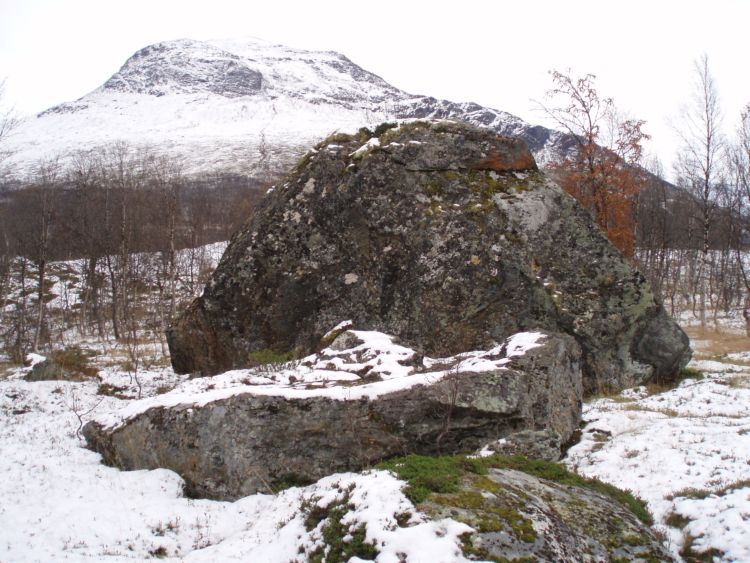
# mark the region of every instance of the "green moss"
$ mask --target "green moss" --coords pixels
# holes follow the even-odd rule
[[[481,494],[475,491],[465,490],[461,490],[453,494],[447,495],[434,495],[431,499],[431,501],[444,506],[448,506],[465,509],[473,510],[480,509],[484,504],[485,499]]]
[[[638,546],[643,545],[649,542],[637,534],[630,534],[624,534],[621,538],[621,543],[630,546]]]
[[[444,191],[443,186],[433,183],[429,183],[431,184],[427,184],[424,190],[426,194],[432,197],[438,197],[442,195]]]
[[[536,477],[596,491],[609,497],[628,508],[643,522],[649,526],[653,524],[653,519],[647,510],[644,502],[631,493],[594,479],[585,478],[568,471],[560,464],[539,460],[531,460],[519,455],[513,456],[505,456],[495,455],[482,458],[470,458],[461,455],[455,456],[432,457],[413,455],[390,460],[379,464],[378,468],[392,471],[407,483],[404,493],[415,503],[423,502],[432,493],[454,493],[458,491],[460,478],[467,473],[478,475],[485,475],[489,468],[518,470]]]
[[[502,523],[498,518],[492,517],[481,517],[473,526],[481,533],[487,533],[500,532],[504,530],[504,527]]]
[[[531,520],[525,517],[519,510],[520,506],[515,506],[506,499],[503,503],[494,503],[490,506],[485,507],[486,513],[494,515],[499,521],[507,524],[518,539],[527,543],[533,543],[536,539],[536,532],[533,527]]]
[[[320,344],[324,347],[328,346],[340,335],[348,330],[350,330],[351,326],[342,326],[344,327],[334,329],[325,334],[320,340]]]
[[[428,211],[428,215],[437,215],[441,213],[443,211],[440,202],[434,199],[433,198],[430,202],[430,206]]]
[[[649,526],[653,524],[653,519],[646,507],[645,502],[635,496],[631,493],[595,479],[585,478],[568,471],[560,464],[539,460],[531,460],[521,456],[493,456],[486,458],[492,467],[515,469],[537,477],[550,480],[564,484],[590,489],[606,495],[628,508],[640,520]]]
[[[472,476],[471,481],[473,487],[489,492],[493,494],[499,494],[502,490],[501,486],[497,483],[481,474]]]
[[[459,172],[452,170],[445,170],[441,172],[441,174],[445,179],[451,182],[453,182],[457,181],[461,179],[461,174],[459,174]]]
[[[486,561],[490,561],[496,563],[536,563],[537,559],[533,557],[522,557],[510,559],[491,555],[488,550],[480,546],[475,545],[473,541],[473,535],[470,533],[466,533],[460,536],[461,545],[464,555],[472,559]]]
[[[405,495],[415,504],[421,503],[432,493],[451,493],[458,490],[459,478],[461,474],[461,465],[454,456],[434,457],[411,455],[406,457],[396,458],[379,464],[378,468],[392,471],[401,479],[408,483],[404,491]]]
[[[373,544],[365,542],[366,534],[366,526],[362,524],[353,529],[341,521],[353,508],[349,503],[348,493],[343,499],[336,501],[324,507],[318,506],[315,500],[310,501],[303,508],[305,515],[305,526],[308,531],[315,529],[320,523],[324,522],[321,531],[323,544],[308,555],[308,561],[322,563],[344,563],[354,557],[370,560],[374,559],[379,553]]]
[[[283,364],[291,360],[295,357],[295,351],[289,351],[281,353],[276,352],[267,348],[248,353],[248,360],[251,367],[271,365],[278,365]]]

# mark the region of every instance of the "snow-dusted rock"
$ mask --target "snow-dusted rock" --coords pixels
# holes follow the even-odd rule
[[[681,369],[690,357],[688,339],[654,298],[647,283],[609,242],[584,210],[537,168],[533,158],[521,139],[499,136],[485,129],[447,121],[421,121],[380,132],[377,144],[369,142],[373,134],[337,135],[317,145],[264,201],[250,222],[233,239],[205,291],[182,316],[168,334],[173,365],[177,372],[210,374],[248,366],[248,354],[270,349],[280,353],[316,351],[324,334],[342,319],[351,318],[356,326],[395,335],[427,355],[447,355],[471,349],[484,349],[517,332],[536,328],[573,335],[583,350],[584,391],[626,388],[655,378],[668,379]]]
[[[352,331],[338,336],[339,343],[308,359],[295,368],[260,377],[254,372],[233,372],[222,376],[191,380],[181,389],[129,406],[119,420],[101,419],[83,428],[90,447],[101,453],[105,462],[125,469],[170,468],[182,476],[191,495],[220,499],[233,499],[257,492],[267,492],[282,482],[310,482],[335,472],[366,468],[383,459],[409,453],[432,454],[472,451],[495,439],[528,428],[554,430],[566,442],[579,425],[581,404],[580,351],[571,336],[530,333],[516,334],[501,345],[484,352],[471,352],[440,360],[420,359],[413,350],[394,344],[391,338],[379,333]],[[341,350],[340,340],[353,347]]]
[[[560,459],[561,450],[560,435],[550,429],[538,430],[531,429],[517,432],[505,438],[500,439],[486,446],[485,451],[498,453],[502,455],[522,455],[528,458],[550,461],[556,461]]]

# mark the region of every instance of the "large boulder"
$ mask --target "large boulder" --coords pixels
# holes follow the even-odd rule
[[[526,429],[547,430],[557,436],[557,443],[568,441],[580,423],[582,390],[579,347],[571,336],[523,333],[490,350],[434,360],[420,356],[379,333],[351,331],[341,334],[327,349],[298,366],[273,372],[243,371],[189,381],[184,388],[129,406],[123,421],[93,421],[82,430],[91,447],[102,454],[105,463],[125,469],[170,468],[184,477],[189,495],[219,499],[233,499],[257,492],[269,492],[283,483],[308,483],[335,472],[364,469],[385,458],[412,453],[431,454],[473,451],[494,440]]]
[[[325,331],[342,319],[353,319],[355,326],[395,335],[429,355],[446,355],[469,349],[486,348],[519,331],[538,329],[571,334],[583,350],[584,391],[614,390],[675,375],[690,359],[689,339],[667,315],[642,276],[610,244],[585,210],[538,169],[523,141],[464,124],[420,121],[383,131],[333,136],[313,149],[267,197],[248,224],[234,236],[209,284],[167,333],[174,369],[181,373],[212,374],[249,365],[249,354],[270,350],[280,354],[305,354],[318,350]]]

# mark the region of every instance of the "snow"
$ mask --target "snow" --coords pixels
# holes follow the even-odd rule
[[[542,333],[520,333],[509,338],[503,344],[486,351],[474,351],[440,359],[422,358],[422,367],[415,365],[416,352],[395,342],[393,337],[377,331],[350,330],[346,332],[356,340],[354,346],[340,351],[329,346],[315,355],[277,367],[269,371],[267,367],[231,371],[215,376],[191,379],[164,394],[130,402],[121,409],[96,415],[95,420],[107,428],[113,429],[149,409],[159,407],[199,407],[235,396],[245,394],[301,399],[320,397],[342,401],[351,400],[374,399],[382,395],[411,388],[420,385],[433,385],[448,375],[474,373],[505,369],[510,360],[541,344],[546,336]],[[336,328],[349,326],[350,321],[343,321]]]
[[[669,545],[676,555],[684,543],[686,534],[696,538],[692,548],[700,551],[709,548],[721,549],[725,561],[750,561],[750,437],[750,367],[731,363],[733,354],[723,357],[724,361],[697,359],[690,366],[704,371],[704,380],[685,380],[675,389],[651,395],[646,388],[629,390],[616,397],[599,399],[584,406],[585,425],[581,442],[570,449],[565,460],[568,467],[585,476],[595,477],[633,492],[645,500],[659,528],[666,533]],[[667,517],[676,514],[691,520],[684,529],[667,526]],[[705,499],[691,498],[691,491],[705,491]],[[741,485],[731,492],[724,490],[737,484]]]
[[[148,148],[180,160],[187,175],[219,170],[251,174],[265,151],[273,162],[288,166],[305,153],[308,148],[335,131],[355,133],[358,129],[400,119],[418,109],[427,118],[434,114],[454,113],[464,120],[496,129],[504,134],[521,134],[530,127],[516,116],[467,103],[456,104],[408,94],[353,64],[340,54],[293,49],[252,38],[208,41],[178,40],[157,44],[151,52],[130,58],[109,83],[80,98],[23,120],[7,142],[15,175],[31,174],[39,161],[59,158],[62,165],[77,154],[122,141],[133,147]],[[262,76],[260,89],[244,95],[222,95],[211,90],[213,82],[206,80],[206,75],[222,77],[228,64]],[[557,143],[560,134],[553,131],[548,144]],[[148,95],[149,90],[158,90],[159,95]],[[495,115],[491,122],[487,122],[488,114]]]
[[[46,357],[35,353],[30,353],[26,355],[26,360],[30,367],[34,367],[33,366],[46,360]]]
[[[125,472],[100,464],[100,456],[86,449],[76,435],[79,423],[76,415],[94,408],[97,413],[113,409],[125,401],[96,395],[96,383],[39,382],[30,384],[19,379],[20,371],[0,383],[0,471],[4,477],[0,482],[0,560],[4,563],[39,561],[130,561],[162,556],[168,561],[265,561],[269,562],[306,561],[309,553],[321,544],[323,522],[310,531],[305,526],[305,507],[316,502],[320,507],[348,495],[351,507],[344,520],[353,530],[364,523],[367,540],[378,544],[380,562],[399,562],[399,554],[405,554],[409,561],[462,561],[459,536],[471,528],[451,520],[432,521],[417,511],[401,492],[403,483],[384,470],[332,475],[308,487],[288,489],[276,495],[252,495],[231,503],[184,498],[180,476],[167,470]],[[396,515],[412,513],[406,528],[397,526]],[[117,374],[104,371],[104,379],[122,383]]]
[[[364,144],[359,148],[350,154],[349,156],[355,158],[361,157],[372,149],[380,146],[380,140],[376,137],[372,137]]]
[[[415,561],[463,562],[459,536],[470,528],[452,519],[433,521],[417,510],[401,492],[403,483],[390,473],[378,470],[331,475],[310,486],[287,489],[275,495],[257,494],[230,503],[184,498],[182,478],[169,470],[122,471],[102,465],[100,456],[86,449],[78,433],[81,424],[94,419],[112,425],[155,405],[184,405],[190,408],[240,393],[294,397],[323,396],[351,400],[438,381],[445,375],[504,368],[511,359],[543,343],[542,333],[520,333],[487,350],[471,351],[447,358],[419,358],[415,351],[380,332],[354,330],[352,321],[343,321],[329,335],[347,331],[321,353],[276,367],[233,371],[210,378],[186,379],[165,366],[140,372],[144,399],[134,400],[139,391],[130,373],[118,368],[110,348],[100,345],[98,361],[102,383],[123,388],[123,399],[97,394],[98,382],[25,382],[20,378],[29,368],[15,368],[0,377],[0,555],[2,563],[41,561],[140,561],[159,556],[173,562],[232,561],[303,562],[322,544],[323,522],[308,530],[305,510],[338,501],[349,506],[344,521],[352,532],[364,524],[366,540],[378,545],[378,562]],[[661,392],[644,386],[586,403],[581,441],[570,449],[564,461],[570,469],[632,491],[645,500],[675,557],[690,536],[693,550],[720,550],[719,561],[750,561],[750,349],[717,354],[709,350],[722,336],[707,336],[693,342],[698,352],[690,366],[704,371],[703,380],[685,380],[677,388]],[[682,529],[675,526],[675,515],[687,523]],[[43,355],[31,355],[29,362],[42,361]],[[403,526],[403,514],[412,515]],[[476,455],[489,455],[485,447]],[[164,387],[175,389],[158,395]]]

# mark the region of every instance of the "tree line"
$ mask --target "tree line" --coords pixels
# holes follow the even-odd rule
[[[586,208],[608,238],[649,280],[655,292],[676,315],[683,307],[690,307],[705,328],[709,310],[715,319],[720,312],[741,306],[750,337],[750,269],[744,253],[750,241],[750,103],[736,119],[735,133],[729,137],[724,134],[723,115],[717,87],[711,73],[707,56],[694,63],[693,90],[675,126],[680,143],[673,170],[674,184],[663,181],[664,171],[658,160],[644,158],[643,144],[648,138],[644,121],[623,116],[611,98],[602,98],[595,89],[595,76],[573,77],[570,72],[551,71],[552,84],[542,108],[574,142],[573,151],[550,167],[561,186]]]
[[[216,241],[225,241],[246,220],[256,200],[264,193],[264,183],[254,178],[217,175],[186,178],[177,160],[149,151],[118,143],[76,155],[64,165],[57,160],[39,162],[24,181],[5,182],[0,188],[0,340],[12,361],[22,361],[27,352],[39,350],[51,341],[47,302],[52,298],[48,267],[54,261],[78,259],[85,265],[78,274],[81,291],[75,309],[66,312],[75,317],[73,324],[82,336],[92,331],[99,338],[111,337],[120,342],[133,333],[145,313],[147,299],[160,296],[155,328],[163,332],[174,316],[179,300],[199,292],[200,257],[193,252],[195,260],[179,261],[178,250],[197,249]]]
[[[71,329],[79,336],[120,342],[130,348],[146,332],[165,351],[164,333],[182,303],[199,293],[213,264],[205,254],[205,244],[227,240],[247,218],[272,180],[267,154],[259,153],[260,178],[216,174],[186,177],[178,160],[144,149],[117,143],[77,154],[70,159],[40,161],[24,179],[0,180],[0,347],[13,362],[22,362],[27,352],[40,350],[62,340]],[[639,268],[673,315],[688,307],[705,326],[708,315],[742,307],[750,336],[750,265],[744,259],[750,239],[750,104],[739,118],[734,137],[724,137],[718,92],[705,57],[695,62],[694,92],[677,128],[682,142],[674,170],[675,184],[666,183],[660,163],[644,158],[645,122],[622,115],[612,99],[599,96],[592,74],[578,78],[555,70],[543,109],[571,139],[574,148],[550,167],[550,174],[587,209],[608,238]],[[15,123],[12,113],[0,113],[0,173],[3,159],[2,140]],[[55,261],[77,259],[76,272],[61,273],[59,263],[51,280],[49,268]],[[59,280],[66,275],[77,278],[67,286]],[[50,301],[55,299],[54,318],[50,318]]]

